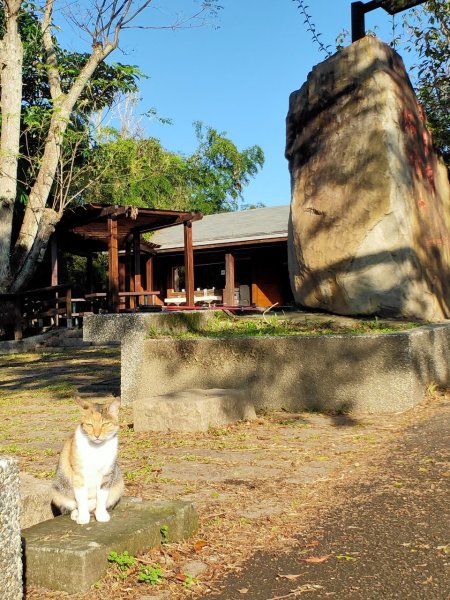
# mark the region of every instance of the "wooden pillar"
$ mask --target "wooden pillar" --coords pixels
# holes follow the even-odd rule
[[[117,218],[114,214],[108,217],[108,244],[109,266],[109,276],[108,299],[108,311],[114,313],[119,313],[119,268],[118,241],[117,237],[118,233],[117,222]]]
[[[57,239],[56,235],[52,235],[50,241],[50,247],[51,269],[51,286],[58,286],[58,248]],[[55,326],[59,326],[59,315],[58,313],[59,305],[57,301],[58,295],[56,291],[55,295],[56,299],[55,306],[55,314],[53,318],[54,324]]]
[[[224,296],[223,300],[225,305],[233,306],[235,301],[234,299],[235,277],[235,266],[234,255],[228,252],[225,256],[225,283]]]
[[[124,287],[123,291],[134,291],[134,274],[132,252],[132,243],[127,239],[125,246],[125,278]],[[125,308],[134,308],[134,299],[130,297],[125,297]]]
[[[151,291],[155,288],[153,288],[154,284],[153,277],[154,272],[153,267],[153,255],[151,255],[146,257],[145,267],[146,279],[146,291]],[[153,295],[151,299],[151,304],[155,304]]]
[[[50,286],[58,286],[58,245],[56,235],[51,235],[50,246],[51,268],[51,281]]]
[[[86,289],[87,293],[92,293],[93,289],[93,259],[92,255],[88,255],[86,258]]]
[[[189,306],[194,306],[194,264],[193,255],[192,232],[192,221],[184,222],[184,252],[185,274],[186,304]]]
[[[133,277],[134,281],[133,282],[134,292],[142,291],[141,263],[140,261],[141,257],[140,252],[140,233],[138,232],[133,234],[133,256],[134,260]],[[136,306],[139,306],[140,301],[140,297],[136,297]]]

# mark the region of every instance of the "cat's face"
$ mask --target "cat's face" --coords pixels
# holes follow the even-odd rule
[[[118,418],[118,411],[121,401],[116,399],[112,401],[102,404],[92,402],[84,400],[79,400],[79,404],[83,407],[83,412],[80,423],[82,431],[91,442],[95,444],[100,444],[116,435],[119,429]]]

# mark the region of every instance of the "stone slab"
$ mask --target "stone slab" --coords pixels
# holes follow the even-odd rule
[[[255,408],[249,398],[249,394],[242,390],[234,389],[214,389],[191,389],[150,397],[140,395],[133,404],[133,416],[134,430],[138,432],[149,431],[177,431],[186,432],[207,431],[209,427],[230,424],[240,420],[251,420],[256,418]]]
[[[27,473],[20,473],[21,518],[20,519],[21,528],[24,529],[46,520],[53,518],[53,514],[51,509],[52,481],[38,479]]]
[[[22,591],[22,561],[20,527],[20,500],[19,473],[17,461],[10,457],[0,456],[0,584],[0,600],[21,600],[23,596]]]
[[[112,513],[109,523],[99,523],[92,519],[88,525],[82,526],[78,525],[67,516],[61,516],[26,529],[22,532],[25,557],[25,577],[26,583],[38,585],[49,589],[71,593],[80,593],[88,591],[91,586],[103,576],[108,567],[107,557],[111,551],[122,552],[126,550],[131,554],[142,553],[161,543],[161,526],[168,526],[168,540],[175,541],[186,538],[195,532],[198,526],[198,516],[192,504],[180,501],[154,502],[143,501],[139,499],[127,499],[122,501]]]

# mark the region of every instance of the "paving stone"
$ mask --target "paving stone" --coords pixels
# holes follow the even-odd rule
[[[126,550],[131,554],[142,553],[161,543],[161,526],[168,526],[168,539],[174,541],[189,537],[198,527],[198,516],[192,504],[180,501],[149,502],[138,499],[127,499],[122,501],[112,513],[109,523],[100,523],[93,520],[87,525],[83,526],[78,525],[67,516],[61,516],[26,529],[22,532],[25,556],[25,579],[28,584],[34,584],[54,590],[76,593],[86,592],[103,575],[108,567],[107,557],[111,551],[122,552]]]

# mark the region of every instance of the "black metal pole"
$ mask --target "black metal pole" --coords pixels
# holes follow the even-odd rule
[[[351,7],[351,19],[352,39],[352,43],[364,37],[365,35],[365,16],[366,8],[364,3],[360,1],[352,2]]]

